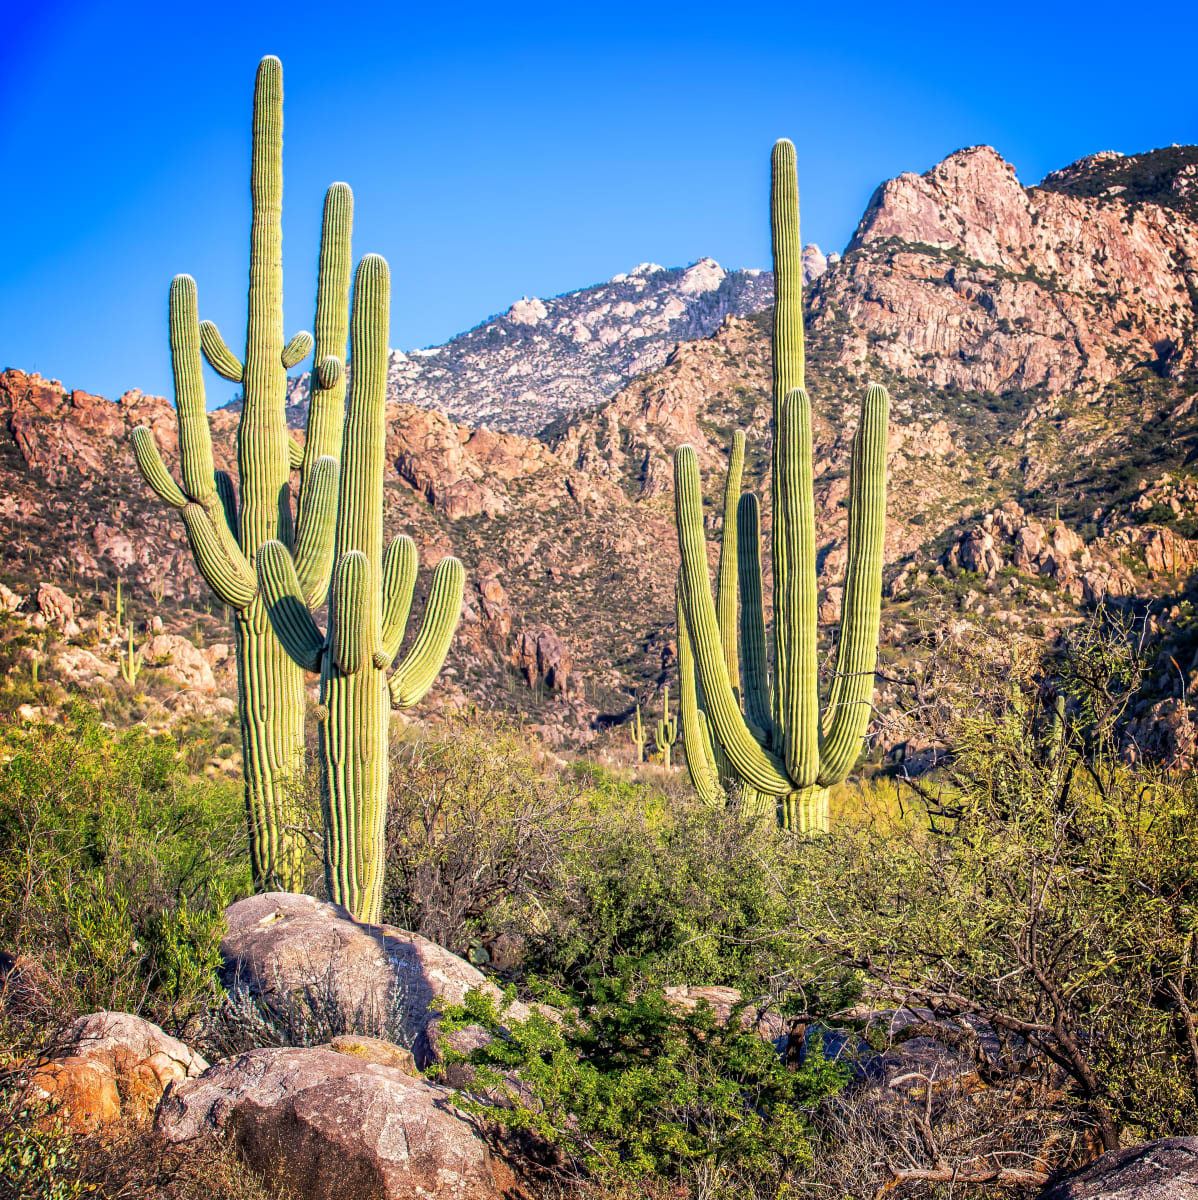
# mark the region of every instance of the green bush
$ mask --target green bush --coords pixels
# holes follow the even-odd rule
[[[6,759],[0,766],[0,938],[5,946],[41,961],[55,990],[59,1013],[111,1008],[143,1014],[178,1029],[211,997],[225,904],[250,890],[243,804],[235,783],[188,780],[180,767],[175,741],[134,731],[116,733],[103,727],[92,712],[79,708],[55,726],[7,732]]]
[[[655,807],[643,794],[630,803],[612,802],[612,792],[587,794],[587,816],[560,861],[544,909],[528,935],[529,970],[571,990],[580,990],[593,973],[617,974],[624,962],[643,980],[660,985],[720,985],[736,987],[753,996],[787,991],[795,982],[803,962],[802,943],[793,936],[787,889],[785,848],[791,840],[771,819],[746,820],[734,812],[708,809],[692,798],[668,807]]]
[[[877,1007],[910,1004],[946,1020],[980,1022],[991,1038],[964,1038],[983,1083],[998,1088],[1040,1084],[1046,1103],[1065,1107],[1110,1150],[1126,1136],[1146,1138],[1191,1132],[1198,1117],[1198,781],[1192,770],[1174,777],[1118,757],[1118,719],[1138,683],[1135,638],[1082,627],[1055,658],[1012,641],[1000,673],[978,640],[962,650],[964,675],[941,705],[926,681],[924,711],[948,713],[936,736],[948,752],[937,776],[913,781],[918,806],[845,824],[807,846],[794,904],[810,934],[846,968],[860,969]]]
[[[384,918],[464,954],[503,932],[523,940],[522,970],[569,991],[581,991],[593,974],[619,974],[622,965],[650,984],[733,985],[754,996],[788,991],[803,959],[789,927],[788,885],[777,865],[786,838],[770,820],[746,821],[734,813],[706,809],[690,793],[672,797],[653,785],[618,777],[590,763],[577,763],[565,771],[549,770],[511,728],[488,720],[455,723],[445,734],[398,747],[388,817]]]
[[[787,1070],[772,1043],[765,1041],[737,1007],[723,1024],[706,1004],[687,1012],[670,1005],[660,988],[634,989],[630,975],[595,980],[576,1009],[568,1009],[561,1024],[538,1012],[523,1021],[510,1021],[491,995],[472,990],[463,1004],[446,1010],[442,1031],[481,1025],[494,1039],[486,1046],[464,1055],[446,1051],[446,1064],[470,1063],[474,1081],[456,1097],[469,1110],[510,1129],[531,1132],[563,1153],[574,1170],[613,1192],[633,1184],[664,1184],[677,1194],[700,1196],[776,1196],[787,1178],[812,1164],[806,1111],[844,1086],[846,1072],[814,1052],[798,1070]]]

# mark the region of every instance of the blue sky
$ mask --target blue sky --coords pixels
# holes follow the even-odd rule
[[[20,366],[111,397],[130,387],[170,394],[165,302],[171,276],[185,270],[198,279],[202,315],[216,320],[233,346],[243,338],[248,234],[249,113],[255,63],[266,52],[280,55],[285,73],[284,230],[287,330],[310,328],[321,199],[329,181],[348,180],[356,195],[355,253],[384,253],[393,270],[392,345],[405,349],[438,343],[526,295],[552,295],[598,281],[647,259],[673,267],[709,254],[728,267],[768,265],[767,174],[772,140],[789,135],[798,147],[804,239],[841,250],[877,183],[904,170],[923,171],[960,146],[990,142],[1014,165],[1025,184],[1086,153],[1198,141],[1198,96],[1192,69],[1198,5],[1164,0],[1148,9],[1092,3],[926,4],[608,3],[410,5],[403,3],[208,3],[192,6],[52,1],[5,18],[0,58],[0,366]],[[209,399],[223,401],[233,388],[210,376]]]

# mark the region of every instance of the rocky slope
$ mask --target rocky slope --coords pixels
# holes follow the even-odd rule
[[[549,299],[522,298],[503,313],[435,348],[391,353],[389,396],[396,401],[440,411],[465,424],[531,435],[553,420],[594,408],[636,376],[661,366],[676,343],[710,336],[726,315],[748,315],[772,303],[772,275],[758,270],[727,271],[707,257],[684,269],[668,269],[646,262],[604,283]],[[290,398],[297,424],[306,410],[307,376],[292,380]],[[813,244],[804,250],[805,275],[812,280],[826,269],[828,260]]]
[[[905,174],[882,185],[873,197],[839,268],[825,279],[813,306],[812,325],[838,331],[837,364],[855,371],[871,357],[893,370],[936,386],[1001,392],[1042,388],[1050,397],[1077,389],[1091,395],[1137,363],[1147,362],[1163,373],[1178,375],[1194,368],[1194,314],[1198,288],[1198,224],[1174,208],[1104,196],[1100,201],[1045,187],[1024,189],[1013,170],[992,148],[982,146],[959,151],[922,176]]]
[[[956,153],[923,177],[903,176],[879,188],[843,261],[832,264],[809,295],[809,384],[815,407],[817,529],[824,632],[834,637],[845,558],[849,450],[866,374],[885,380],[893,394],[884,662],[911,664],[930,620],[1015,625],[1039,636],[1065,626],[1098,601],[1154,598],[1165,621],[1198,557],[1197,484],[1188,464],[1198,453],[1191,277],[1198,261],[1198,228],[1174,208],[1020,188],[1013,171],[990,149]],[[749,433],[747,484],[766,492],[770,428],[767,312],[748,319],[727,315],[712,338],[679,344],[658,369],[639,376],[598,407],[554,422],[539,438],[472,428],[419,406],[392,404],[388,410],[387,528],[412,532],[426,567],[451,550],[469,569],[465,619],[444,676],[421,713],[472,704],[517,711],[548,743],[618,751],[635,701],[652,702],[674,667],[672,586],[676,569],[669,455],[684,440],[698,447],[716,531],[725,446],[735,426]],[[137,480],[126,438],[132,424],[150,422],[169,460],[178,455],[170,403],[133,392],[113,403],[13,370],[0,377],[0,575],[36,617],[36,582],[52,580],[77,597],[82,641],[94,636],[98,597],[122,577],[140,615],[161,608],[175,637],[184,634],[210,604],[176,522]],[[1198,691],[1198,632],[1176,645],[1177,688]],[[218,465],[231,467],[235,412],[211,416]]]

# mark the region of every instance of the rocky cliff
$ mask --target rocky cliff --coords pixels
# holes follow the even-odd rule
[[[1076,389],[1091,394],[1133,366],[1146,362],[1162,373],[1179,375],[1194,367],[1194,316],[1198,287],[1198,224],[1176,208],[1103,195],[1101,200],[1068,193],[1065,171],[1052,187],[1023,188],[1013,169],[990,146],[960,150],[923,175],[904,174],[882,185],[874,195],[839,267],[821,281],[812,310],[812,327],[838,333],[837,364],[858,372],[872,359],[901,374],[930,384],[999,393],[1040,388],[1053,397]]]

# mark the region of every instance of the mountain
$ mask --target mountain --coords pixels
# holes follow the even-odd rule
[[[1089,156],[1050,174],[1039,185],[1041,189],[1100,201],[1113,200],[1132,205],[1148,203],[1175,210],[1193,221],[1198,220],[1198,146],[1175,145],[1129,156],[1108,150]]]
[[[636,376],[661,366],[676,343],[709,337],[727,315],[744,316],[772,303],[772,274],[757,270],[726,270],[707,257],[686,268],[669,269],[645,262],[603,283],[545,300],[523,297],[506,311],[437,347],[409,352],[391,351],[389,377],[389,399],[444,412],[458,422],[531,436],[550,422],[596,407]],[[293,378],[289,395],[295,424],[303,424],[309,377]],[[812,279],[826,269],[828,259],[813,244],[804,249],[805,276]]]
[[[958,151],[923,175],[902,175],[878,188],[843,259],[833,262],[808,291],[808,384],[815,412],[815,493],[823,636],[834,638],[844,569],[849,454],[865,379],[885,381],[893,395],[883,662],[911,667],[936,629],[1002,624],[1038,637],[1068,627],[1102,599],[1147,604],[1175,639],[1162,700],[1182,714],[1198,687],[1198,638],[1177,603],[1198,557],[1198,383],[1194,333],[1198,224],[1172,205],[1024,186],[992,148]],[[673,586],[676,569],[670,455],[682,441],[697,447],[712,505],[708,526],[718,530],[718,494],[732,429],[748,431],[747,483],[767,499],[770,421],[769,312],[725,316],[713,336],[673,346],[660,366],[624,383],[597,405],[563,413],[535,437],[474,427],[413,404],[388,405],[387,529],[411,531],[425,567],[450,550],[468,566],[466,615],[445,673],[422,713],[474,704],[517,711],[548,744],[621,754],[622,724],[637,700],[649,701],[674,670]],[[84,639],[100,593],[121,576],[138,612],[161,611],[180,633],[216,625],[178,524],[138,480],[126,440],[132,424],[150,422],[169,461],[177,460],[174,414],[169,402],[132,392],[114,403],[12,369],[0,376],[0,606],[38,606],[36,583],[51,580],[78,597]],[[518,337],[549,337],[567,309],[527,300],[503,319]],[[473,349],[468,370],[500,394],[514,360],[507,343],[490,361]],[[235,412],[211,415],[217,465],[232,469]],[[560,299],[601,309],[600,293],[627,280]],[[1146,741],[1167,725],[1155,708],[1140,714]],[[885,682],[879,708],[895,698]]]

